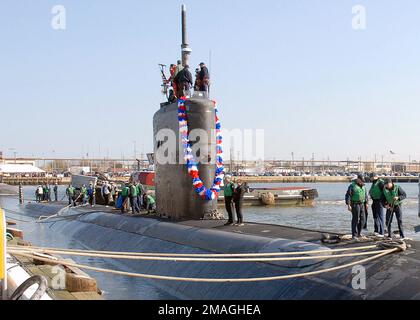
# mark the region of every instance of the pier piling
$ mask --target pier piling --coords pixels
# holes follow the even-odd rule
[[[19,183],[19,204],[23,204],[24,202],[24,195],[23,190],[22,183]]]

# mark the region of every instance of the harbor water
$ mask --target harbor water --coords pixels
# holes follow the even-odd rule
[[[344,197],[348,184],[344,183],[321,183],[317,184],[299,184],[297,185],[318,189],[319,196],[312,207],[244,207],[245,221],[284,225],[308,229],[345,233],[349,233],[351,216],[344,203]],[[83,249],[87,249],[75,239],[70,240],[64,235],[58,234],[50,229],[51,223],[38,223],[31,217],[24,215],[22,209],[19,205],[17,196],[0,196],[0,206],[5,210],[7,218],[18,223],[18,228],[24,231],[25,240],[30,241],[33,245],[44,246]],[[105,299],[138,299],[142,300],[149,299],[174,299],[170,295],[157,288],[153,283],[143,279],[120,276],[111,276],[107,274],[87,271],[92,277],[97,278],[98,286],[103,290]],[[414,227],[420,224],[420,220],[417,213],[418,205],[418,187],[416,183],[400,184],[407,194],[408,198],[404,201],[403,214],[404,225],[406,236],[417,239],[420,237],[414,233]],[[111,261],[95,258],[71,257],[77,262],[104,268],[115,268]],[[35,187],[24,187],[25,201],[34,201]],[[251,184],[250,187],[273,187],[291,186],[295,184]],[[373,232],[373,223],[371,211],[369,212],[368,229]],[[59,200],[63,198],[65,187],[59,187]],[[392,228],[397,229],[395,220]]]
[[[321,183],[277,184],[273,183],[268,185],[258,184],[250,184],[251,187],[267,187],[302,186],[318,189],[319,196],[312,207],[266,207],[248,208],[245,213],[247,221],[266,223],[270,223],[302,228],[344,233],[350,233],[351,214],[347,209],[344,199],[349,183]],[[400,183],[400,185],[407,194],[407,198],[403,203],[403,219],[406,236],[415,238],[414,227],[420,225],[420,219],[418,216],[418,197],[419,191],[417,183]],[[373,221],[371,209],[369,206],[368,229],[373,232]],[[396,230],[398,226],[394,217],[392,228]],[[367,184],[367,188],[370,189],[370,184]]]

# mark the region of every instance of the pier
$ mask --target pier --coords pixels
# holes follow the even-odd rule
[[[49,177],[0,177],[0,183],[2,183],[10,185],[41,185],[54,184],[56,183],[60,185],[65,185],[70,183],[71,179],[70,177],[65,178]]]

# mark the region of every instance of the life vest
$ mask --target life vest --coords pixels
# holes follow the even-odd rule
[[[149,195],[147,196],[148,202],[149,204],[154,205],[156,201],[155,200],[153,197],[154,196]]]
[[[383,192],[383,190],[379,187],[380,183],[383,183],[383,181],[382,179],[378,179],[375,183],[373,183],[371,188],[369,192],[370,195],[373,200],[380,200],[382,196]]]
[[[131,185],[130,188],[130,195],[133,197],[137,197],[138,193],[138,191],[137,186],[133,185]]]
[[[68,189],[68,194],[72,196],[73,194],[74,196],[75,188],[71,186],[71,187],[68,188],[67,191]]]
[[[129,196],[130,189],[126,186],[122,188],[122,193],[121,193],[123,197],[125,197]]]
[[[386,200],[388,204],[389,204],[392,206],[397,206],[401,204],[403,202],[400,200],[394,200],[394,197],[398,197],[399,189],[399,187],[398,186],[394,184],[394,186],[392,190],[388,190],[387,188],[384,188],[383,192]]]
[[[84,195],[88,194],[87,193],[87,188],[86,187],[82,187],[81,189],[81,193]]]
[[[235,185],[231,182],[229,182],[229,183],[225,185],[224,192],[224,196],[229,196],[229,197],[233,196],[234,186]]]
[[[354,182],[352,183],[352,187],[353,193],[351,199],[352,202],[360,203],[364,203],[366,200],[366,188],[365,186],[361,187],[356,183]]]

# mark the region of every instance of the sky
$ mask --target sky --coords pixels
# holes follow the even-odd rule
[[[50,157],[82,157],[88,153],[90,157],[128,157],[134,154],[134,144],[138,153],[153,151],[152,118],[163,99],[160,89],[161,80],[158,63],[174,63],[180,57],[180,5],[185,2],[188,12],[189,43],[193,51],[190,64],[194,67],[203,60],[209,65],[212,79],[211,96],[218,101],[222,126],[227,129],[264,129],[265,159],[290,159],[293,151],[295,159],[308,158],[338,160],[360,157],[364,160],[384,156],[386,160],[420,160],[420,125],[420,2],[416,0],[393,1],[389,0],[337,0],[185,1],[168,0],[154,1],[125,0],[119,1],[95,0],[0,0],[0,149],[6,155]],[[54,30],[50,24],[55,15],[50,12],[55,5],[62,5],[66,10],[66,30]],[[355,16],[351,8],[361,4],[366,10],[366,28],[355,30],[352,26]]]

